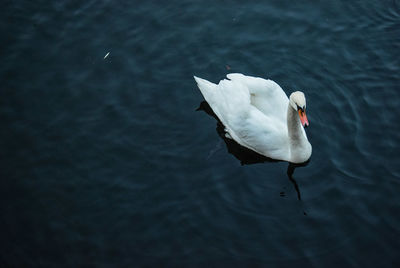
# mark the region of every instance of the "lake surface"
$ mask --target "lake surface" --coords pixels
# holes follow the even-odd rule
[[[400,124],[400,5],[399,1],[209,1],[21,1],[4,2],[1,11],[0,151],[1,235],[0,267],[120,267],[155,266],[180,267],[400,267]],[[296,168],[291,180],[287,174],[288,162],[251,161],[251,156],[238,157],[238,148],[221,138],[216,120],[200,108],[203,98],[193,79],[193,74],[216,83],[231,71],[275,80],[288,94],[296,90],[303,90],[307,96],[308,137],[313,147],[313,154],[307,166]]]

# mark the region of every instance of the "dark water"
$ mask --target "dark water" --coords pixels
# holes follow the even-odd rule
[[[100,267],[169,266],[174,267],[233,266],[290,267],[399,267],[400,263],[400,143],[399,109],[400,95],[400,1],[253,1],[21,1],[2,2],[1,15],[0,157],[1,165],[0,267]],[[203,99],[193,80],[193,74],[217,82],[231,71],[273,79],[287,92],[302,90],[306,94],[310,126],[306,131],[313,146],[313,155],[308,166],[294,169],[293,181],[288,179],[286,162],[271,162],[243,165],[218,134],[216,120],[201,111],[196,111]],[[302,195],[299,201],[294,181]]]

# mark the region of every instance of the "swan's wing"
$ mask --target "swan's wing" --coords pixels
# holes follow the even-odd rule
[[[266,156],[276,159],[286,160],[288,156],[286,113],[285,120],[278,120],[273,116],[265,114],[251,104],[251,97],[249,89],[244,83],[238,83],[232,80],[221,80],[218,85],[203,79],[195,77],[196,82],[204,97],[223,124],[232,138],[241,145],[246,147]]]
[[[287,110],[289,100],[285,93],[279,85],[274,81],[256,77],[248,76],[238,73],[227,74],[228,79],[229,79],[235,83],[240,83],[247,87],[251,95],[251,104],[268,116],[276,117],[278,120],[282,120],[286,122]]]
[[[256,77],[248,76],[238,73],[232,73],[227,75],[227,79],[228,78],[235,83],[240,83],[244,85],[249,89],[250,95],[251,104],[263,113],[269,117],[275,118],[274,124],[281,122],[285,123],[284,129],[287,129],[286,121],[287,119],[287,111],[289,103],[289,99],[281,87],[277,83],[272,80],[267,80],[262,78]],[[307,138],[306,132],[302,126],[302,132],[305,138]]]
[[[235,121],[231,128],[235,132],[231,136],[236,137],[235,141],[244,146],[270,158],[289,161],[290,154],[288,141],[287,126],[285,123],[278,121],[275,118],[267,116],[257,109],[251,106],[247,116],[243,121]]]

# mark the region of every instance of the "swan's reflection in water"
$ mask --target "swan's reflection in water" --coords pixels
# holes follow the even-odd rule
[[[204,111],[209,115],[215,118],[217,122],[217,132],[219,136],[223,139],[227,146],[228,152],[236,157],[240,161],[242,165],[246,165],[258,163],[271,162],[280,162],[279,160],[275,160],[264,156],[257,153],[247,148],[240,145],[232,139],[226,137],[225,128],[221,122],[212,110],[208,103],[206,101],[202,101],[196,111]],[[288,163],[287,174],[289,179],[292,183],[297,193],[298,199],[301,200],[301,196],[299,187],[296,181],[293,177],[294,170],[298,167],[300,167],[308,165],[309,161],[301,164]]]

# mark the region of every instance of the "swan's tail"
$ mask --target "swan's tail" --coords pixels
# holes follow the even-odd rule
[[[194,78],[203,96],[210,106],[215,114],[225,127],[231,138],[237,141],[241,141],[232,129],[232,126],[243,124],[243,121],[248,117],[250,101],[250,95],[248,89],[240,83],[234,84],[231,80],[223,79],[217,84],[208,81],[194,76]]]
[[[217,85],[204,79],[194,76],[194,78],[202,94],[208,103],[209,102],[214,98],[212,97],[215,93],[216,87]]]
[[[250,102],[250,98],[249,93],[246,87],[239,83],[237,84],[233,84],[232,81],[224,79],[220,81],[218,85],[201,78],[194,76],[198,86],[202,94],[214,112],[220,120],[225,126],[229,126],[229,121],[236,119],[238,114],[242,117],[247,113]]]
[[[218,90],[218,85],[204,79],[194,76],[194,78],[204,98],[210,106],[219,119],[223,122],[224,122],[224,120],[220,111],[223,107],[220,106],[224,104],[221,100],[221,93],[219,89]]]
[[[215,86],[215,84],[204,79],[194,76],[194,78],[198,85],[204,85],[211,86]]]

